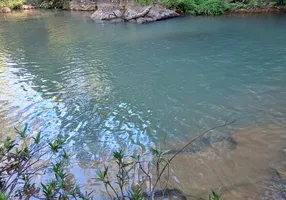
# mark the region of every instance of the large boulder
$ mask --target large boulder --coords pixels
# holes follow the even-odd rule
[[[154,19],[157,21],[160,20],[168,19],[169,18],[177,17],[180,15],[174,11],[173,10],[167,9],[160,5],[156,5],[155,7],[154,5],[148,14],[147,17]]]
[[[121,16],[122,14],[122,13],[118,6],[107,5],[109,6],[105,6],[101,7],[97,10],[91,15],[91,18],[95,20],[103,20],[101,21],[108,20],[112,20],[116,18],[120,18],[117,16]]]
[[[8,7],[4,7],[0,8],[0,13],[11,13],[11,9]]]
[[[176,17],[180,16],[179,15],[179,14],[172,10],[164,8],[163,6],[159,5],[155,4],[157,5],[139,7],[121,8],[118,7],[120,6],[110,6],[102,7],[95,11],[91,17],[93,19],[97,21],[102,21],[119,22],[126,21],[140,23],[146,23]]]
[[[70,8],[71,10],[80,11],[93,11],[97,10],[97,3],[95,1],[89,0],[72,0],[70,3]]]

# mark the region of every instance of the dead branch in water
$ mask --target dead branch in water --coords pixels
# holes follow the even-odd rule
[[[151,198],[153,199],[155,190],[157,185],[161,178],[161,177],[166,169],[170,164],[173,159],[185,149],[194,142],[208,133],[218,128],[224,127],[232,124],[235,123],[236,120],[234,120],[230,122],[226,121],[224,124],[216,126],[207,130],[204,132],[200,134],[189,142],[174,154],[168,161],[164,166],[158,176],[153,187],[151,194]]]

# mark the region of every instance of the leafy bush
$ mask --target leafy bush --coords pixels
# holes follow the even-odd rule
[[[68,9],[70,6],[70,0],[49,0],[49,1],[52,6],[51,8],[55,8]]]
[[[201,0],[201,3],[198,5],[197,14],[202,15],[222,15],[226,11],[226,7],[224,2],[221,0]]]
[[[54,8],[61,9],[69,9],[70,7],[70,1],[72,0],[26,0],[27,3],[34,5],[36,5],[42,8],[51,9],[56,9]]]
[[[163,0],[162,3],[162,4],[168,8],[172,9],[180,13],[196,14],[197,6],[195,0]]]
[[[12,9],[21,9],[25,0],[0,0],[0,8],[3,7],[8,7]]]
[[[178,12],[183,13],[193,14],[200,15],[223,15],[227,8],[223,0],[163,0],[162,3],[165,6]]]

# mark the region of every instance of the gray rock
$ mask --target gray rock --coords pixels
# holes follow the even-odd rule
[[[163,6],[156,4],[158,5],[153,6],[153,7],[150,11],[147,16],[152,18],[155,19],[157,20],[155,21],[171,18],[180,16],[179,15],[179,14],[172,10],[164,8]]]
[[[8,7],[4,7],[0,8],[0,13],[11,13],[11,9]]]
[[[92,14],[91,18],[95,20],[107,21],[118,22],[127,21],[141,23],[147,23],[170,18],[177,17],[179,16],[179,14],[172,10],[164,8],[163,6],[159,5],[152,5],[154,6],[132,7],[125,9],[120,9],[119,6],[109,6],[101,7],[96,11]],[[120,20],[114,20],[116,19],[122,19]]]
[[[110,20],[114,21],[114,19],[118,18],[119,20],[121,15],[122,17],[122,12],[120,11],[118,7],[116,7],[110,6],[112,7],[106,6],[108,7],[103,7],[100,9],[95,11],[91,16],[92,19],[97,20],[101,20],[112,21]]]
[[[140,17],[142,18],[138,18],[137,17],[136,22],[141,24],[142,23],[147,23],[155,21],[157,21],[153,19],[155,18],[145,17]]]

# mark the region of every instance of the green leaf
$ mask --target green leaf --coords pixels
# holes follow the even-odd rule
[[[32,137],[34,140],[35,144],[39,144],[41,139],[41,132],[39,132],[36,137]]]
[[[159,150],[152,148],[150,150],[153,155],[159,155],[159,153],[160,155]]]
[[[167,151],[163,151],[162,154],[163,155],[164,155],[170,152],[170,150],[165,150]]]
[[[15,126],[14,129],[15,129],[17,134],[19,135],[21,139],[26,139],[27,135],[26,134],[27,129],[27,125],[26,123],[22,131],[19,131]]]
[[[67,154],[65,150],[64,151],[63,155],[62,155],[64,159],[69,159],[69,155]]]
[[[113,153],[113,157],[118,160],[121,161],[122,161],[122,160],[124,157],[125,152],[122,150],[118,150],[120,151],[114,151]]]
[[[8,200],[9,198],[9,196],[1,192],[0,193],[0,200]]]

